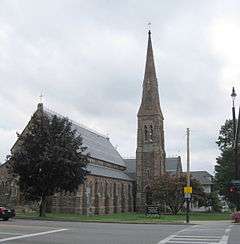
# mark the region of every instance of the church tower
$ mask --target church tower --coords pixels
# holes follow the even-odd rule
[[[137,211],[144,211],[144,207],[146,203],[150,203],[149,193],[148,192],[150,180],[161,175],[161,174],[165,172],[165,155],[164,142],[163,117],[160,105],[157,80],[154,62],[151,37],[151,32],[149,29],[148,36],[148,42],[146,62],[143,86],[142,101],[137,115],[138,119],[137,139],[136,162],[137,184],[137,188],[136,205]]]

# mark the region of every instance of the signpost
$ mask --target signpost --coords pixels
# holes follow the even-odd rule
[[[187,130],[187,185],[188,186],[184,187],[184,193],[186,194],[185,197],[187,203],[186,214],[186,223],[189,223],[189,219],[190,203],[191,195],[192,191],[192,187],[190,185],[190,145],[189,141],[190,131],[188,127]]]

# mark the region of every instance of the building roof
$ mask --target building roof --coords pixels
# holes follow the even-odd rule
[[[127,172],[130,173],[136,173],[136,159],[134,158],[130,158],[128,159],[124,159],[125,162],[127,167]]]
[[[169,172],[178,172],[176,171],[182,172],[182,170],[181,157],[173,157],[169,158],[166,158],[166,163],[165,161],[166,167],[166,171]],[[135,178],[136,172],[136,159],[134,158],[127,158],[129,159],[124,159],[125,163],[126,163],[127,169],[126,171],[129,176]]]
[[[72,128],[76,130],[77,135],[81,135],[81,136],[83,140],[83,146],[87,147],[86,153],[90,153],[90,157],[104,161],[115,164],[121,166],[126,167],[126,165],[120,154],[118,152],[113,146],[110,141],[109,138],[99,133],[75,122],[70,120],[72,123]],[[52,116],[55,115],[62,117],[64,116],[60,115],[53,111],[44,108],[44,112],[48,115]]]
[[[88,164],[86,169],[91,172],[89,173],[92,175],[93,175],[106,177],[118,179],[132,181],[133,179],[127,175],[124,171],[112,169],[107,167],[102,166],[93,164]]]
[[[213,176],[209,173],[206,171],[191,171],[190,173],[193,178],[197,180],[198,180],[201,185],[211,185],[213,184],[212,180]]]
[[[168,157],[170,158],[166,158],[165,163],[167,173],[168,172],[175,172],[177,171],[182,172],[182,170],[181,157]]]

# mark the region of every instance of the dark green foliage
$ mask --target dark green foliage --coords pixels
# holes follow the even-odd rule
[[[184,192],[183,190],[187,183],[186,176],[186,174],[181,174],[171,175],[167,173],[153,181],[151,189],[152,194],[153,202],[162,204],[169,208],[172,214],[176,214],[181,210],[183,209],[184,203],[185,201],[184,196]],[[194,203],[198,202],[199,205],[202,206],[206,200],[206,195],[203,190],[203,189],[199,183],[199,182],[194,179],[191,178],[191,185],[193,188],[192,198],[192,202]]]
[[[214,185],[216,189],[217,190],[218,190],[220,195],[224,196],[224,197],[229,203],[233,204],[236,208],[240,209],[240,198],[239,194],[231,194],[229,191],[229,187],[230,183],[235,177],[235,165],[233,153],[233,124],[232,120],[226,120],[225,124],[222,126],[220,130],[219,135],[217,142],[216,142],[218,146],[221,153],[217,160],[215,168],[215,174]]]
[[[82,138],[76,135],[76,131],[71,129],[71,122],[66,118],[61,118],[54,116],[50,118],[43,113],[39,114],[39,111],[34,114],[26,130],[19,136],[16,148],[9,158],[10,166],[10,171],[19,177],[19,183],[20,189],[24,194],[26,199],[40,201],[40,215],[44,215],[45,205],[48,197],[53,195],[56,191],[67,191],[72,192],[77,190],[78,186],[84,182],[86,174],[85,168],[88,162],[87,154],[83,154],[86,148],[82,146]]]
[[[222,153],[223,152],[227,150],[232,150],[234,136],[233,135],[233,121],[231,120],[226,120],[225,124],[221,126],[220,133],[219,131],[219,136],[217,142],[216,142],[218,146]]]
[[[206,204],[205,202],[204,206],[211,206],[213,212],[221,212],[222,208],[222,204],[221,203],[218,195],[216,191],[212,192],[207,194]]]

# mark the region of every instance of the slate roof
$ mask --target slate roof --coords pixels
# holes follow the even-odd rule
[[[87,166],[87,170],[91,172],[90,173],[91,175],[102,176],[112,178],[124,180],[132,181],[133,179],[127,175],[124,171],[119,170],[115,170],[110,168],[98,165],[92,164],[88,164]]]
[[[176,172],[178,169],[181,173],[182,172],[182,168],[181,159],[180,157],[173,157],[169,158],[166,158],[166,171],[171,173],[172,172]],[[134,178],[136,178],[136,159],[134,158],[130,158],[128,159],[124,159],[125,163],[126,163],[127,169],[126,173],[131,177]]]
[[[127,172],[130,173],[136,173],[136,159],[134,158],[130,158],[132,159],[124,159],[125,162],[127,167]]]
[[[72,128],[76,130],[78,135],[80,134],[83,140],[83,146],[86,146],[87,148],[86,152],[88,153],[89,152],[91,157],[97,159],[101,160],[118,165],[125,167],[126,167],[126,165],[124,161],[118,152],[113,146],[110,141],[109,138],[83,126],[71,120],[72,124]],[[44,108],[44,112],[48,115],[51,116],[56,115],[62,117],[64,116],[58,114],[55,112],[48,109]]]
[[[206,171],[192,171],[190,172],[193,178],[199,181],[201,185],[211,185],[213,184],[212,180],[213,176]]]
[[[167,173],[168,172],[174,172],[178,171],[182,172],[182,167],[181,158],[179,157],[168,157],[170,158],[166,158],[165,163]]]

